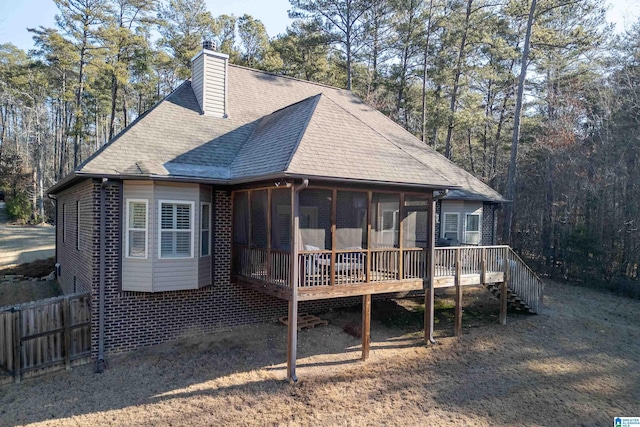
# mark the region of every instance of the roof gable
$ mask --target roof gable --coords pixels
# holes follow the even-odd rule
[[[429,185],[439,187],[449,187],[454,185],[442,175],[417,159],[373,128],[335,102],[328,96],[322,95],[294,155],[287,169],[288,173],[314,176],[398,183]]]
[[[231,177],[239,179],[262,176],[284,172],[297,149],[299,141],[304,134],[308,124],[315,112],[316,106],[320,95],[316,95],[282,109],[262,118],[255,127],[252,133],[238,153],[231,167]]]

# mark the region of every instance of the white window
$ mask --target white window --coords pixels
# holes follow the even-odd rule
[[[442,236],[446,239],[458,239],[459,213],[444,213]]]
[[[194,219],[193,221],[195,203],[193,202],[159,200],[159,219],[160,231],[159,258],[193,258],[193,250],[194,244],[193,233]]]
[[[207,202],[208,203],[201,203],[201,214],[200,218],[201,226],[201,249],[200,256],[204,257],[210,255],[210,245],[211,211],[211,204]]]
[[[478,245],[480,242],[480,214],[466,214],[465,225],[465,243],[468,244]]]
[[[127,199],[126,255],[127,258],[147,258],[148,236],[148,201],[144,199]]]

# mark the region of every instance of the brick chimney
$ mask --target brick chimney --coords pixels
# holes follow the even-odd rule
[[[215,44],[210,41],[204,41],[202,45],[204,49],[194,57],[191,62],[191,69],[192,73],[191,82],[192,88],[198,101],[202,114],[210,115],[220,117],[227,117],[227,76],[228,60],[229,56],[223,53],[215,52]]]

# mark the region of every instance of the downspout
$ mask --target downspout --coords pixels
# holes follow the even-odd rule
[[[104,359],[105,311],[105,296],[106,278],[105,280],[106,268],[105,252],[106,244],[106,186],[113,183],[106,178],[102,178],[102,183],[100,189],[100,219],[99,242],[99,293],[98,334],[98,359],[96,363],[96,373],[102,373],[106,367],[106,363]]]
[[[296,186],[295,187],[295,192],[298,193],[303,190],[307,188],[309,184],[309,180],[308,179],[304,179],[302,183],[300,185]]]
[[[296,375],[297,331],[298,303],[299,270],[297,242],[297,234],[299,227],[299,192],[307,188],[309,184],[309,180],[305,178],[300,185],[294,186],[293,197],[293,207],[292,227],[293,231],[291,240],[292,242],[291,252],[292,256],[292,294],[289,309],[289,335],[288,340],[289,344],[288,353],[288,369],[287,376],[288,380],[294,383],[298,380]]]
[[[58,261],[58,245],[57,238],[58,232],[57,234],[58,228],[58,210],[57,197],[51,195],[51,194],[47,193],[47,196],[49,199],[54,201],[55,208],[54,209],[54,222],[56,229],[56,234],[55,257],[55,275],[57,279],[60,271],[60,265]]]

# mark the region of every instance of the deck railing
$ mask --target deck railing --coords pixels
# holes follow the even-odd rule
[[[483,261],[485,264],[484,271],[493,272],[500,272],[504,271],[503,265],[501,260],[505,258],[510,250],[510,246],[462,246],[460,247],[439,247],[435,248],[435,276],[438,277],[455,275],[456,259],[459,257],[461,264],[461,272],[463,275],[472,274],[481,274],[483,271]]]
[[[525,301],[532,311],[536,313],[540,313],[543,297],[544,283],[513,250],[509,247],[509,261],[511,266],[509,275],[509,286],[513,291],[517,295],[524,301]]]
[[[426,250],[419,248],[386,248],[366,250],[356,249],[330,251],[326,250],[310,251],[300,251],[298,255],[299,287],[306,288],[321,286],[352,285],[427,278]],[[457,261],[461,276],[472,275],[480,275],[479,283],[486,283],[485,277],[491,273],[500,273],[498,277],[502,278],[508,267],[508,286],[511,292],[519,296],[534,312],[538,312],[541,303],[543,288],[542,282],[509,246],[464,246],[460,247],[436,247],[434,253],[434,263],[435,277],[455,277]],[[284,287],[291,288],[291,254],[285,251],[236,245],[234,259],[235,271],[238,275]]]

